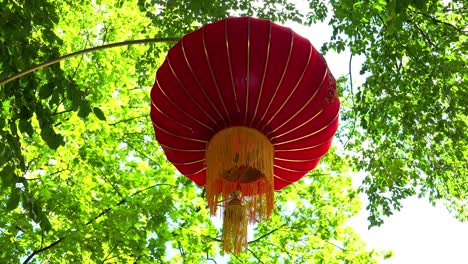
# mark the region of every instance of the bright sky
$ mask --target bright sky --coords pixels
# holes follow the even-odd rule
[[[448,263],[453,264],[468,263],[468,223],[462,223],[454,219],[443,206],[432,207],[426,199],[409,198],[403,202],[403,209],[385,220],[384,224],[380,227],[368,230],[367,212],[365,208],[367,203],[365,195],[361,195],[363,203],[363,209],[358,215],[349,221],[349,225],[355,228],[370,249],[383,250],[392,250],[395,255],[391,258],[381,262],[385,264],[433,264]],[[309,39],[314,46],[319,50],[323,43],[330,39],[332,34],[331,27],[324,23],[306,27],[297,24],[291,23],[286,25],[301,35]],[[325,58],[335,78],[348,74],[349,53],[338,54],[329,52]],[[354,84],[363,82],[363,78],[358,75],[363,58],[353,56],[352,71]],[[357,187],[360,183],[361,177],[355,177],[353,184]]]

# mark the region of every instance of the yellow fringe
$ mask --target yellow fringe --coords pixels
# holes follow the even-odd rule
[[[242,205],[240,200],[234,197],[229,203],[224,212],[223,230],[222,235],[223,247],[223,251],[226,253],[238,254],[248,247],[247,238],[247,215],[246,208]]]
[[[268,138],[256,129],[245,127],[237,126],[224,129],[214,135],[208,144],[206,154],[206,166],[207,170],[206,183],[206,196],[211,214],[215,216],[220,199],[224,200],[224,207],[226,207],[231,193],[236,190],[240,190],[243,196],[243,201],[246,207],[250,222],[255,223],[264,218],[269,219],[274,205],[273,173],[274,149]]]

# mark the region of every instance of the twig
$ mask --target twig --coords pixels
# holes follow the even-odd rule
[[[325,242],[331,245],[332,245],[337,248],[344,251],[348,251],[346,249],[331,242],[326,240],[322,240]]]
[[[354,119],[353,126],[350,132],[347,140],[345,144],[344,145],[343,149],[346,149],[352,134],[354,134],[354,133],[356,126],[356,113],[354,109],[354,95],[353,88],[352,69],[352,57],[353,55],[351,51],[350,55],[349,64],[349,76],[350,90],[350,94],[352,103],[352,107],[354,115]]]
[[[32,67],[28,69],[14,75],[1,80],[0,82],[0,86],[4,85],[16,79],[26,75],[37,70],[57,63],[61,61],[81,55],[100,50],[117,47],[124,46],[139,44],[157,43],[166,42],[175,42],[179,40],[179,38],[172,37],[170,38],[154,38],[148,39],[132,40],[114,43],[104,45],[96,47],[86,49],[65,55],[61,57],[52,60]]]
[[[139,260],[144,256],[142,255],[141,255],[137,257],[133,263],[133,264],[137,264]]]
[[[216,238],[209,236],[204,235],[204,237],[217,242],[222,242],[222,240],[218,238]]]
[[[210,260],[214,262],[216,264],[218,263],[215,261],[216,260],[210,257],[209,256],[208,252],[206,252],[206,260]]]
[[[178,248],[183,260],[183,263],[185,263],[185,252],[181,245],[180,241],[177,241]]]
[[[70,110],[65,110],[60,112],[56,112],[51,114],[53,116],[66,113],[69,112],[75,111],[72,109],[68,109]]]
[[[71,78],[73,80],[77,73],[79,68],[80,67],[82,62],[84,58],[84,54],[82,54],[80,59]],[[87,45],[86,44],[85,42],[85,49]]]
[[[149,115],[145,114],[147,115],[142,115],[129,118],[118,121],[114,123],[111,123],[108,125],[112,126],[117,125],[117,124],[129,121],[136,119],[143,118],[143,117],[147,117]]]
[[[247,248],[248,251],[257,259],[258,263],[262,263],[263,264],[263,263],[259,257],[258,259],[258,257],[251,249]]]
[[[132,147],[134,151],[138,153],[148,160],[149,160],[155,164],[158,164],[158,162],[157,162],[150,157],[145,153],[141,151],[137,148],[134,147],[133,144],[130,143],[126,140],[122,138],[121,137],[122,142],[126,143],[127,144],[131,147]]]
[[[156,184],[143,189],[139,190],[130,195],[129,197],[132,197],[148,190],[158,186],[162,186],[167,185],[167,186],[176,187],[175,185],[167,184]],[[88,225],[90,224],[101,217],[113,209],[110,207],[108,207],[103,210],[103,211],[92,219],[87,222],[86,225]],[[127,202],[127,200],[126,199],[122,199],[115,205],[121,205]]]
[[[431,40],[421,29],[417,24],[417,22],[411,24],[418,30],[423,37],[428,43],[431,47],[435,47],[435,45]]]
[[[248,244],[251,244],[257,242],[262,239],[268,236],[282,228],[286,226],[288,224],[285,224],[281,225],[281,226],[270,231],[265,234],[264,234],[256,239],[253,240],[248,242]]]
[[[122,241],[122,239],[119,240],[113,245],[111,249],[105,257],[102,262],[103,263],[105,263],[106,259],[107,261],[108,259],[111,255],[114,250],[115,250],[119,243],[120,244]],[[124,234],[122,237],[126,235],[131,229],[131,226]]]
[[[245,263],[240,259],[239,258],[237,255],[233,254],[230,256],[234,256],[236,259],[237,260],[242,264]]]
[[[434,23],[439,24],[444,24],[451,27],[457,31],[458,32],[462,34],[466,34],[468,32],[465,30],[463,30],[452,24],[445,21],[440,20],[434,17],[424,13],[420,12],[414,12],[416,13],[424,16],[432,20]]]

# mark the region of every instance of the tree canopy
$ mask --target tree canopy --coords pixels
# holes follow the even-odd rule
[[[349,174],[353,169],[367,174],[360,190],[369,196],[370,225],[381,225],[384,216],[401,207],[400,200],[412,195],[426,196],[433,202],[442,201],[461,221],[467,218],[467,123],[467,10],[465,1],[444,2],[440,1],[310,1],[306,10],[289,1],[275,0],[258,2],[225,0],[193,1],[174,0],[92,1],[0,1],[0,81],[28,68],[73,52],[110,43],[139,39],[178,38],[206,23],[234,15],[251,15],[279,22],[294,21],[307,25],[329,18],[335,34],[322,50],[350,50],[352,54],[365,56],[362,72],[366,77],[364,84],[354,88],[347,75],[339,80],[342,97],[342,126],[337,137],[344,143],[344,150],[332,150],[308,177],[276,194],[277,206],[271,221],[257,226],[246,253],[229,258],[232,263],[258,262],[271,263],[368,263],[384,256],[384,252],[368,250],[362,240],[345,222],[360,209],[357,191],[352,188]],[[81,55],[36,71],[0,86],[0,262],[85,262],[141,262],[200,262],[213,260],[219,252],[219,227],[211,223],[203,196],[203,190],[181,175],[166,161],[162,150],[155,141],[149,117],[149,90],[154,80],[154,74],[173,42],[163,42],[124,46]]]

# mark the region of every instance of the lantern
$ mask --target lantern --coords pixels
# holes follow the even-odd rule
[[[212,215],[221,209],[223,217],[223,251],[237,254],[247,247],[247,222],[254,223],[270,218],[274,205],[274,192],[299,180],[308,172],[316,167],[320,159],[328,150],[337,128],[339,107],[335,81],[322,56],[308,41],[291,30],[266,20],[247,17],[224,19],[205,26],[185,36],[170,49],[164,62],[157,72],[155,82],[151,92],[151,115],[156,137],[168,160],[184,175],[206,190],[206,199]]]

